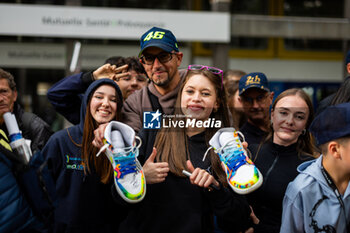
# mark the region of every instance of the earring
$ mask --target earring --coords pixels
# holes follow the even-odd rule
[[[301,134],[304,135],[306,134],[306,129],[303,129]]]

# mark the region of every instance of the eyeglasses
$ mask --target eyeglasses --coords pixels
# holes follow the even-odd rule
[[[268,94],[262,94],[254,98],[245,96],[241,96],[242,101],[247,103],[251,105],[254,103],[255,100],[258,104],[264,103],[262,102],[267,98]]]
[[[223,70],[219,69],[215,67],[211,67],[202,65],[189,65],[188,68],[188,70],[201,70],[205,69],[216,75],[219,75],[217,76],[221,77],[221,90],[223,87]]]
[[[165,63],[169,62],[172,58],[172,55],[177,53],[172,53],[162,52],[156,55],[147,54],[143,55],[140,57],[141,61],[141,63],[148,65],[153,65],[154,62],[156,58],[157,58],[160,63]]]

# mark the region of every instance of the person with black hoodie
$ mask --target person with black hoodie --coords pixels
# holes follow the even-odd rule
[[[272,130],[266,139],[260,144],[250,144],[248,147],[252,154],[252,159],[254,163],[263,175],[263,183],[259,189],[247,195],[249,204],[252,206],[254,212],[261,222],[254,226],[254,233],[276,233],[280,231],[282,211],[282,204],[284,195],[289,182],[291,182],[298,175],[297,168],[302,162],[313,159],[316,154],[316,149],[314,143],[314,138],[308,130],[314,115],[312,103],[308,95],[302,89],[294,88],[283,92],[277,97],[272,106],[271,114]]]
[[[157,233],[164,232],[184,233],[203,232],[214,232],[214,216],[216,216],[219,228],[228,232],[238,232],[246,230],[250,218],[251,210],[244,197],[234,193],[228,186],[225,173],[222,168],[219,157],[212,150],[203,162],[203,156],[208,148],[208,141],[220,127],[229,127],[229,121],[226,102],[225,92],[222,88],[222,72],[218,69],[205,66],[194,65],[190,66],[184,82],[180,87],[175,106],[174,118],[167,118],[168,121],[184,122],[184,127],[178,126],[163,127],[160,131],[154,130],[141,130],[139,135],[143,141],[140,151],[139,159],[143,166],[147,184],[147,193],[144,200],[137,204],[132,205],[125,220],[121,223],[120,232],[126,233],[147,232]],[[200,127],[196,122],[194,126],[185,126],[188,121],[202,122],[215,120],[216,126],[206,127]],[[193,174],[188,177],[183,174],[183,169]],[[115,197],[116,201],[121,201],[116,194]]]
[[[117,231],[118,224],[124,214],[120,206],[114,203],[111,193],[111,189],[113,186],[113,169],[108,160],[105,156],[96,157],[98,149],[92,146],[93,134],[94,130],[101,124],[106,123],[112,120],[119,120],[122,104],[122,94],[117,84],[113,81],[109,79],[99,79],[91,84],[86,91],[81,107],[80,120],[79,124],[57,132],[50,139],[42,152],[53,166],[52,174],[56,183],[56,187],[58,198],[58,205],[55,211],[54,227],[54,232],[72,232],[76,233],[83,232],[93,232],[108,233]]]

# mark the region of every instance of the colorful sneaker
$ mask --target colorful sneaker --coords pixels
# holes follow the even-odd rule
[[[234,191],[239,194],[246,194],[251,192],[255,190],[261,186],[263,180],[263,176],[254,164],[249,158],[244,150],[239,137],[239,133],[244,139],[244,136],[233,128],[222,128],[213,136],[209,142],[210,146],[203,159],[204,160],[207,153],[213,147],[216,154],[217,153],[224,165],[227,178],[229,184]]]
[[[141,144],[141,139],[135,135],[135,133],[133,129],[127,125],[116,121],[111,121],[107,126],[104,133],[104,145],[100,150],[96,156],[106,149],[105,154],[113,166],[114,172],[114,181],[117,192],[126,202],[133,203],[139,202],[144,198],[146,191],[146,183],[144,174],[141,166],[137,158],[139,152],[139,148]],[[136,138],[140,141],[139,145],[134,144],[134,139]]]

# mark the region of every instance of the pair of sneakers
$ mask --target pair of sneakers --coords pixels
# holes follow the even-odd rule
[[[144,198],[146,191],[146,182],[142,167],[137,159],[138,153],[138,149],[141,145],[141,141],[135,134],[134,130],[127,125],[116,121],[112,121],[107,126],[104,133],[104,144],[97,156],[106,149],[105,153],[112,165],[114,170],[114,181],[117,192],[124,200],[130,203],[135,203],[139,202]],[[246,154],[239,137],[239,133],[233,128],[224,128],[217,131],[215,135],[209,140],[210,147],[205,154],[203,160],[204,160],[207,153],[212,147],[218,155],[224,166],[228,183],[235,192],[239,194],[247,194],[255,190],[260,187],[263,181],[263,176]],[[139,139],[138,146],[134,141],[135,137]]]
[[[139,153],[139,148],[141,145],[141,141],[139,137],[135,136],[135,131],[129,126],[120,122],[115,121],[111,121],[107,126],[104,132],[104,137],[103,141],[105,145],[100,150],[96,156],[99,156],[100,153],[105,150],[105,154],[113,166],[114,174],[114,183],[118,193],[126,202],[133,203],[139,202],[144,198],[146,191],[146,182],[142,167],[137,158]],[[137,146],[136,143],[135,138],[139,140],[139,144]]]
[[[255,190],[260,187],[263,181],[263,176],[254,164],[248,157],[245,149],[243,147],[239,136],[240,134],[244,141],[244,136],[233,128],[222,128],[216,132],[209,142],[210,147],[205,154],[203,161],[205,160],[205,156],[212,147],[215,153],[219,155],[221,161],[224,166],[227,178],[228,183],[235,192],[239,194],[247,194]]]

